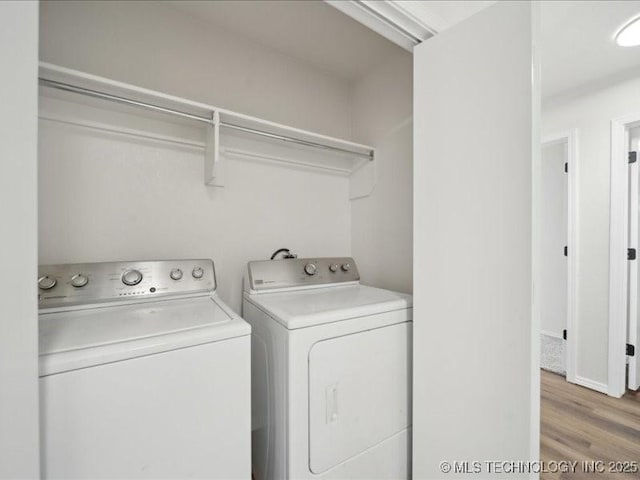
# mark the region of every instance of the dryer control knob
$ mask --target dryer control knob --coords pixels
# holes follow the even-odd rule
[[[334,273],[338,270],[339,267],[338,264],[332,264],[329,266],[329,270]]]
[[[192,276],[197,279],[199,279],[203,277],[204,273],[204,271],[201,267],[197,266],[193,269],[192,274]]]
[[[57,282],[55,278],[48,276],[43,276],[38,279],[38,285],[40,289],[44,290],[48,290],[52,288],[56,285]]]
[[[171,270],[170,274],[170,278],[177,281],[178,280],[182,279],[183,275],[183,274],[182,270],[178,268],[175,268]]]
[[[311,276],[316,274],[317,272],[317,267],[316,265],[312,263],[309,263],[305,265],[304,270],[306,274]]]
[[[348,263],[344,263],[346,264],[342,264],[341,268],[344,272],[348,272],[351,268],[351,265]]]
[[[139,284],[142,280],[143,276],[141,272],[137,270],[127,270],[122,276],[122,281],[125,285],[132,286]]]
[[[89,280],[87,276],[83,274],[79,273],[80,274],[73,275],[71,278],[71,283],[73,287],[79,288],[83,287],[88,284]]]

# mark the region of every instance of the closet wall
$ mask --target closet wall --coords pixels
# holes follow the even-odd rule
[[[40,50],[41,60],[89,72],[244,113],[338,137],[350,137],[349,82],[315,69],[308,65],[182,11],[165,2],[142,1],[120,2],[88,2],[57,1],[42,3]]]
[[[352,226],[352,252],[357,261],[363,281],[384,288],[412,293],[413,255],[413,139],[412,111],[413,105],[413,59],[411,54],[404,51],[390,58],[355,84],[353,88],[353,140],[375,146],[377,159],[377,184],[371,196],[353,201],[351,206]]]
[[[204,187],[202,173],[202,151],[99,132],[41,119],[39,153],[40,263],[74,262],[187,257],[212,257],[216,262],[220,294],[236,311],[240,309],[242,272],[247,260],[267,258],[278,247],[289,247],[302,256],[351,255],[350,203],[348,199],[348,178],[245,161],[228,161],[225,188]],[[350,83],[233,34],[210,26],[160,2],[42,2],[40,52],[41,60],[334,136],[351,138]],[[140,120],[122,117],[122,123]]]

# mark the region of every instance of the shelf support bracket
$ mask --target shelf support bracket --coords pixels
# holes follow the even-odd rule
[[[349,199],[353,201],[358,199],[365,198],[371,195],[377,182],[377,174],[375,154],[370,160],[361,161],[352,171],[349,180]]]
[[[206,142],[204,164],[204,181],[207,186],[223,187],[223,167],[220,154],[220,116],[218,110],[212,112],[211,124],[207,126],[205,144]]]

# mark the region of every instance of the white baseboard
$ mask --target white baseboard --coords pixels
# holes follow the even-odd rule
[[[603,383],[598,382],[582,377],[576,375],[574,383],[587,388],[597,391],[601,393],[608,394],[608,385]]]
[[[543,335],[555,338],[562,339],[562,335],[560,332],[560,334],[558,333],[545,330],[542,330],[540,333]]]

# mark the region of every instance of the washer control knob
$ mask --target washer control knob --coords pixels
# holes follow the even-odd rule
[[[332,264],[329,266],[329,270],[334,273],[338,270],[339,267],[338,264]]]
[[[351,267],[350,263],[343,263],[341,267],[342,271],[347,272],[351,269]]]
[[[203,268],[197,266],[193,269],[192,274],[192,276],[197,279],[203,278],[204,272]]]
[[[38,279],[38,285],[40,289],[44,290],[48,290],[54,287],[57,283],[56,279],[52,277],[48,276],[43,276]]]
[[[177,281],[178,280],[182,279],[183,275],[183,274],[182,270],[178,268],[175,268],[171,270],[170,274],[170,278]]]
[[[73,287],[79,288],[83,287],[88,284],[89,280],[87,276],[83,274],[79,273],[74,275],[71,278],[71,283]]]
[[[317,272],[317,266],[313,263],[309,263],[305,265],[304,270],[306,274],[311,276],[316,274]]]
[[[132,286],[139,284],[142,280],[143,276],[141,272],[137,270],[133,269],[131,270],[127,270],[122,276],[122,281],[125,285]]]

